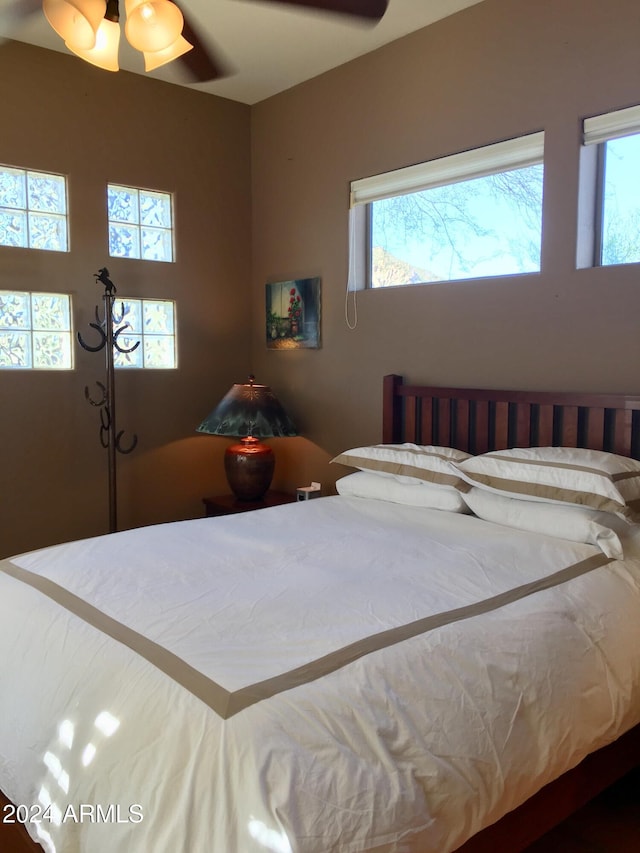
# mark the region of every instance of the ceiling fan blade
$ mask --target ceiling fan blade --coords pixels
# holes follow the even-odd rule
[[[308,8],[323,11],[342,14],[379,21],[384,15],[388,6],[388,0],[260,0],[260,2],[268,2]]]
[[[185,67],[192,78],[197,82],[208,82],[228,76],[230,72],[229,68],[212,51],[198,33],[181,7],[184,19],[184,24],[182,33],[183,37],[193,45],[193,49],[179,57],[178,61]]]

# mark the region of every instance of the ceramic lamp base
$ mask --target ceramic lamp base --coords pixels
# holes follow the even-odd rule
[[[247,437],[242,439],[240,443],[229,446],[225,452],[225,469],[230,488],[239,500],[253,501],[262,498],[269,488],[273,475],[275,464],[275,457],[271,448],[254,437]]]

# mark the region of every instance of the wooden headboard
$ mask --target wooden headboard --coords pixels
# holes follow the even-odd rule
[[[570,446],[604,450],[640,459],[640,396],[609,394],[507,391],[501,390],[443,388],[403,384],[403,377],[396,375],[386,375],[383,387],[383,443],[410,442],[454,447],[474,454],[520,446]]]
[[[400,375],[384,376],[383,395],[383,442],[429,444],[454,447],[474,454],[518,446],[570,446],[604,450],[640,459],[640,396],[468,389],[405,385]],[[511,853],[522,850],[613,782],[637,766],[640,759],[640,726],[636,726],[616,741],[590,755],[576,767],[543,788],[525,803],[467,841],[456,853]]]

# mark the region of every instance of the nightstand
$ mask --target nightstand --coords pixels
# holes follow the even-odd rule
[[[233,494],[228,494],[202,498],[205,506],[205,516],[210,517],[226,515],[295,502],[296,498],[291,494],[275,491],[268,491],[261,500],[253,501],[246,501],[240,500]]]

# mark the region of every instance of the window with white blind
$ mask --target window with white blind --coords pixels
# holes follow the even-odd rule
[[[581,154],[577,267],[606,266],[640,262],[640,107],[636,106],[585,119],[583,125],[583,148]]]
[[[390,286],[540,272],[543,182],[544,132],[539,132],[521,137],[355,181],[351,183],[350,250],[350,289]]]

